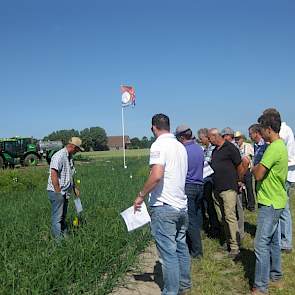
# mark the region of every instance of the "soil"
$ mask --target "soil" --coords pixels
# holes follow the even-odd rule
[[[161,265],[159,261],[156,247],[154,243],[151,243],[144,253],[141,254],[139,258],[140,265],[135,269],[128,272],[121,282],[121,286],[115,289],[111,294],[114,295],[160,295],[163,284],[162,278]]]

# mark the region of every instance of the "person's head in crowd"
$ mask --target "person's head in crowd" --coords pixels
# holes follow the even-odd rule
[[[77,153],[78,152],[84,151],[84,148],[82,146],[82,140],[78,137],[72,137],[69,141],[67,145],[66,146],[66,147],[68,151],[68,153],[72,155]]]
[[[222,128],[221,134],[224,139],[230,142],[232,142],[234,139],[234,132],[232,128],[228,127],[227,127],[223,129]]]
[[[261,125],[256,123],[257,124],[253,124],[248,128],[249,134],[250,139],[254,142],[258,144],[260,141],[262,137],[261,129]]]
[[[210,143],[210,142],[208,134],[209,130],[206,128],[202,128],[197,131],[197,133],[198,139],[201,144],[202,145],[207,147]]]
[[[281,125],[281,117],[276,114],[269,112],[264,112],[263,115],[258,118],[258,123],[259,123],[261,127],[261,131],[263,139],[268,142],[272,142],[275,137],[276,139],[279,135],[279,133]]]
[[[209,128],[208,136],[210,141],[213,145],[220,146],[224,143],[225,139],[224,138],[221,134],[219,130],[216,128],[211,128],[210,130]]]
[[[237,131],[234,133],[234,137],[236,144],[240,147],[241,147],[243,143],[245,138],[244,139],[244,135],[239,131]]]
[[[181,141],[179,142],[184,143],[193,139],[193,136],[192,131],[190,127],[186,125],[180,125],[176,128],[175,133],[175,135],[178,141]]]
[[[151,130],[156,138],[165,133],[169,133],[170,131],[170,122],[169,117],[164,114],[160,113],[161,114],[155,114],[152,118],[152,125]]]
[[[267,114],[277,117],[280,121],[281,119],[281,118],[280,114],[278,110],[274,108],[268,108],[263,111],[263,115]]]

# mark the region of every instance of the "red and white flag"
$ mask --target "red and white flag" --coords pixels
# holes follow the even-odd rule
[[[135,95],[135,91],[134,87],[131,86],[121,85],[122,101],[122,107],[126,107],[130,105],[131,105],[135,106],[135,101],[136,97]]]

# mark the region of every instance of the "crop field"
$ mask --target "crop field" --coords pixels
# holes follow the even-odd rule
[[[86,152],[82,153],[83,156],[86,157],[93,159],[103,159],[103,160],[107,158],[122,158],[123,156],[123,151],[120,151],[115,150],[111,151],[104,151]],[[127,149],[126,152],[126,157],[139,158],[143,157],[144,156],[148,156],[149,153],[149,149]]]
[[[73,219],[76,215],[74,208],[73,199],[70,199],[68,213],[69,237],[59,245],[51,238],[50,229],[50,204],[47,197],[46,189],[48,174],[48,167],[8,170],[0,172],[0,206],[1,210],[0,221],[1,234],[0,251],[0,295],[25,294],[106,294],[110,292],[118,278],[136,261],[137,254],[142,251],[150,240],[150,235],[148,227],[128,234],[125,225],[119,214],[123,210],[132,205],[134,199],[148,173],[147,157],[127,157],[128,169],[122,169],[122,159],[116,158],[94,161],[76,166],[77,170],[77,176],[81,181],[81,199],[84,209],[82,217],[83,222],[78,228],[71,225]]]
[[[138,264],[137,255],[143,251],[151,240],[150,232],[148,226],[129,234],[119,213],[131,205],[148,174],[148,163],[147,150],[134,150],[127,154],[127,169],[123,169],[122,151],[82,153],[81,157],[89,160],[76,163],[77,176],[81,181],[81,199],[83,206],[82,224],[77,228],[71,224],[76,215],[72,198],[70,202],[68,212],[69,238],[59,245],[50,236],[50,204],[47,197],[46,189],[48,174],[48,167],[43,165],[35,168],[17,169],[0,171],[0,206],[1,210],[0,221],[1,234],[0,239],[0,295],[24,294],[43,295],[109,294],[117,283],[131,267]],[[204,259],[192,261],[192,276],[193,284],[192,295],[229,295],[234,294],[247,295],[254,279],[255,259],[253,248],[253,241],[255,234],[257,212],[249,212],[245,210],[245,228],[246,236],[242,243],[241,257],[236,263],[228,258],[217,240],[210,239],[202,233],[204,254]],[[295,269],[295,254],[293,250],[292,254],[282,254],[282,266],[285,288],[281,290],[270,289],[270,295],[295,295],[295,282],[293,278]],[[294,223],[295,207],[293,203],[292,210]],[[295,192],[294,190],[292,199],[294,203]],[[293,225],[293,234],[295,237],[295,229]],[[156,277],[155,283],[161,279]]]

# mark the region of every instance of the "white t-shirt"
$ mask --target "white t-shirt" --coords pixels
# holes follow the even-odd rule
[[[155,188],[150,194],[149,203],[150,206],[160,206],[165,203],[179,209],[187,208],[187,197],[185,194],[185,183],[188,167],[188,161],[186,149],[180,142],[178,142],[173,134],[169,133],[160,135],[152,145],[150,151],[150,158],[149,165],[159,164],[164,166],[164,175],[163,177]]]
[[[284,141],[286,145],[288,152],[288,173],[287,180],[290,182],[295,182],[295,144],[294,135],[292,129],[284,122],[282,122],[280,132],[279,134],[280,136]]]

